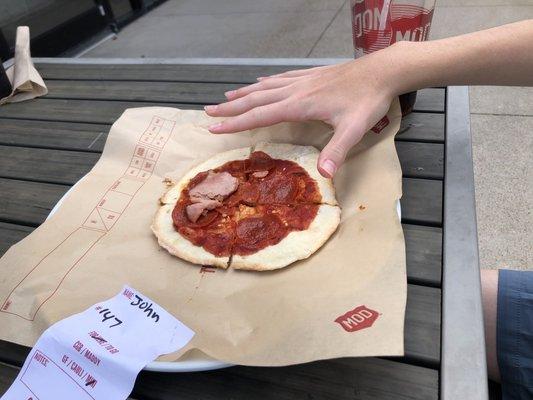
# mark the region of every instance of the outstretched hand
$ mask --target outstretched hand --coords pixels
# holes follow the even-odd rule
[[[391,60],[381,51],[356,60],[336,65],[291,71],[267,77],[258,78],[258,82],[242,88],[224,93],[229,101],[218,105],[206,106],[205,110],[208,115],[216,117],[226,117],[226,119],[209,127],[210,132],[218,134],[231,133],[271,125],[285,121],[296,121],[319,120],[332,126],[335,133],[320,155],[317,168],[323,176],[331,178],[342,164],[350,148],[360,141],[364,134],[385,115],[395,94],[393,88],[392,81],[382,69],[382,63],[390,64]]]

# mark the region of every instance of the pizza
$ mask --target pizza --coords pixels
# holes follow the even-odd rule
[[[321,176],[316,169],[319,152],[315,147],[261,142],[255,146],[231,150],[215,155],[191,170],[177,182],[171,182],[171,187],[160,199],[160,206],[153,220],[152,229],[160,245],[173,255],[196,264],[220,267],[261,271],[278,269],[310,256],[320,248],[336,230],[340,220],[340,208],[336,200],[332,181]]]

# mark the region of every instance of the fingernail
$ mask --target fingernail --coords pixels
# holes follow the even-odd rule
[[[229,91],[225,92],[226,99],[227,98],[228,98],[232,97],[235,93],[237,91],[233,90],[231,91]]]
[[[216,123],[209,126],[208,129],[209,131],[214,132],[218,131],[222,127],[222,123],[220,122],[218,123]]]
[[[217,109],[218,105],[208,105],[204,107],[204,110],[210,112],[215,111]]]
[[[330,176],[331,178],[334,175],[337,169],[337,168],[336,164],[332,161],[328,159],[323,162],[322,167]]]
[[[258,82],[259,81],[260,81],[264,79],[264,77],[258,77],[256,78]]]

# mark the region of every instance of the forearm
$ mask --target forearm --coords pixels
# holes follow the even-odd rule
[[[533,86],[533,19],[486,30],[445,39],[425,42],[402,42],[390,47],[389,54],[384,54],[388,61],[389,78],[395,94],[399,94],[431,86],[463,85],[508,85]]]

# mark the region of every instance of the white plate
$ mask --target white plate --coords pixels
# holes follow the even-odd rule
[[[169,362],[154,361],[146,365],[145,370],[161,372],[192,372],[205,371],[226,368],[234,365],[209,358],[204,355],[199,355],[188,360]],[[47,219],[51,217],[58,209],[68,195],[83,178],[81,178],[75,185],[70,188],[56,204],[48,215]],[[397,203],[397,211],[400,221],[401,219],[401,211],[400,200]]]

